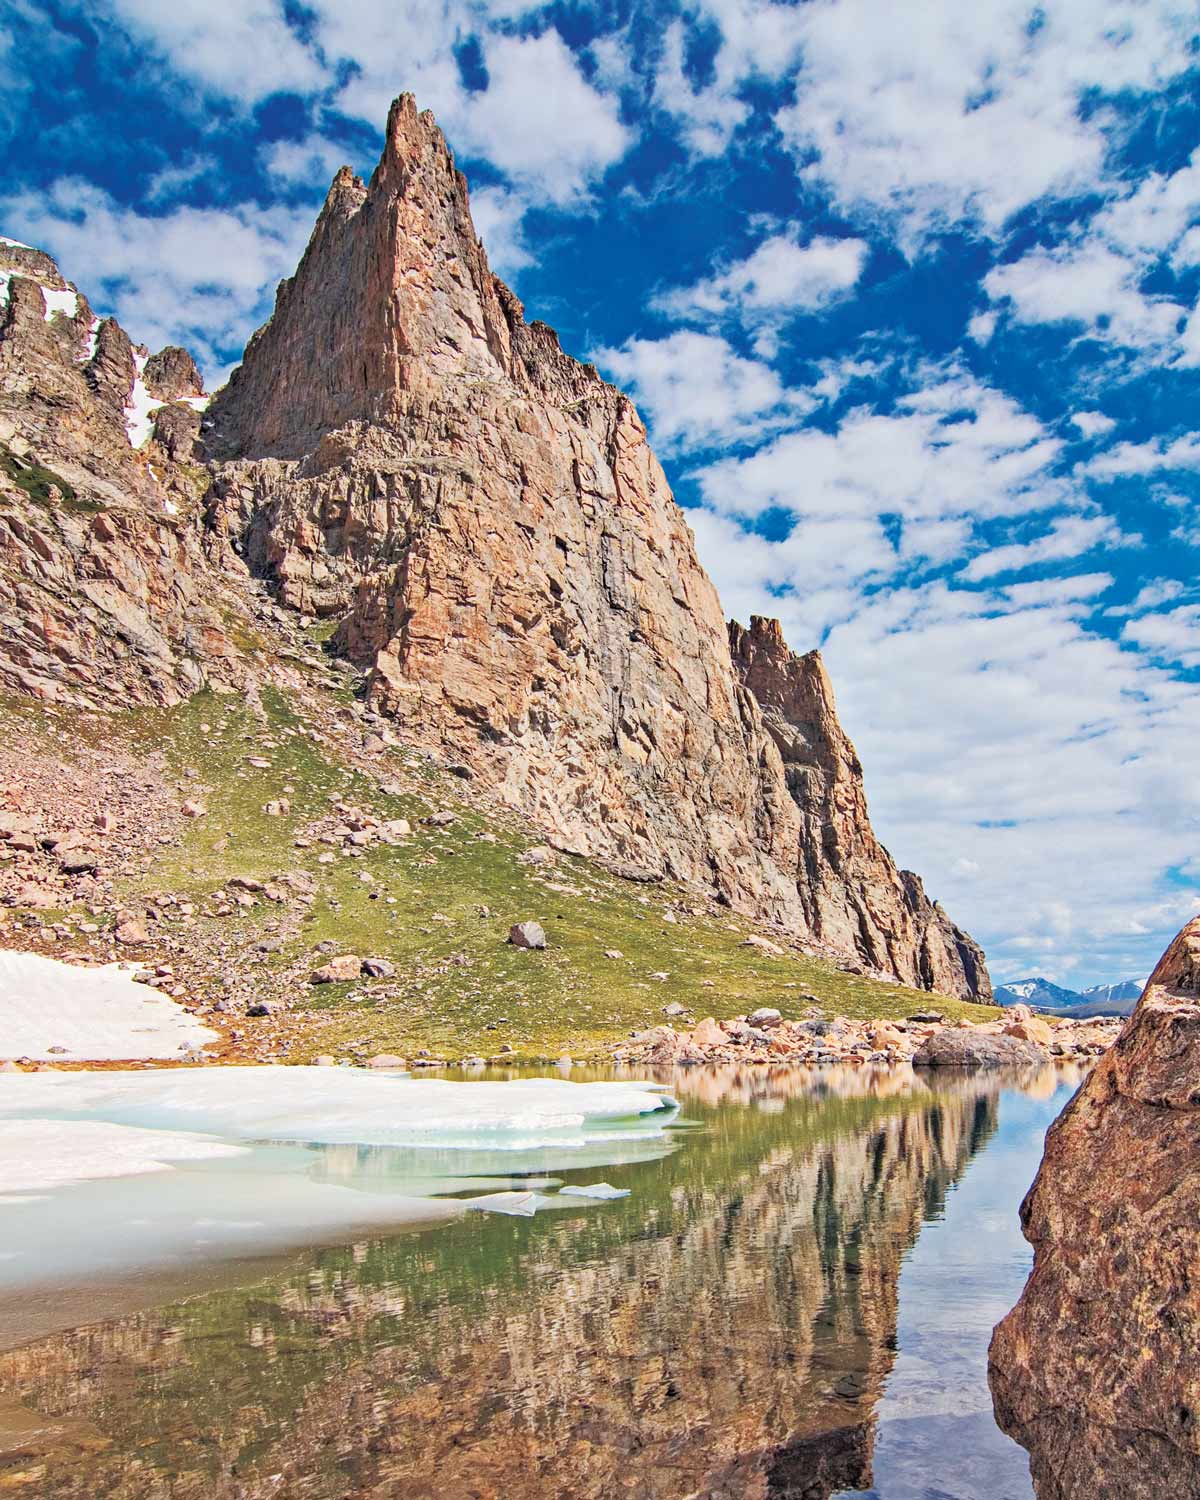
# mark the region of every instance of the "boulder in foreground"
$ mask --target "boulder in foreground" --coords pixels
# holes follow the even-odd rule
[[[1040,1500],[1200,1496],[1200,1239],[1200,920],[1198,916],[1184,928],[1164,954],[1122,1035],[1049,1131],[1040,1172],[1022,1207],[1023,1228],[1036,1253],[1033,1272],[1018,1305],[995,1329],[988,1370],[998,1423],[1031,1454],[1031,1469]]]
[[[1045,1054],[1035,1043],[1012,1036],[990,1034],[968,1028],[939,1030],[930,1035],[913,1057],[913,1067],[958,1067],[985,1068],[1041,1064],[1045,1060]]]

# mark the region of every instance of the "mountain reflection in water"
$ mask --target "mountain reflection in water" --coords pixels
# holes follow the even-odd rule
[[[944,1352],[948,1381],[963,1378],[953,1346],[902,1357],[892,1385],[919,1394],[877,1445],[878,1407],[897,1356],[902,1261],[973,1160],[982,1174],[1009,1101],[1029,1128],[988,1201],[1012,1218],[1037,1164],[1031,1147],[1079,1078],[1059,1070],[1012,1079],[982,1074],[924,1083],[902,1073],[728,1069],[663,1075],[698,1128],[668,1157],[614,1168],[605,1176],[632,1194],[622,1201],[523,1220],[477,1215],[439,1227],[310,1252],[271,1279],[56,1335],[0,1357],[0,1489],[21,1496],[130,1500],[534,1500],[826,1500],[839,1493],[1019,1500],[1031,1493],[1022,1454],[992,1427],[981,1441],[983,1471],[956,1489],[949,1471],[913,1480],[913,1426]],[[942,1289],[915,1256],[912,1268],[935,1326]],[[978,1321],[979,1389],[992,1307]],[[892,1488],[879,1483],[877,1452],[888,1446]],[[970,1246],[977,1266],[994,1252],[981,1231]],[[996,1292],[1002,1313],[1020,1286]]]

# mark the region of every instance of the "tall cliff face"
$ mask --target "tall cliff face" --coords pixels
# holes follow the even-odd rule
[[[982,956],[926,898],[915,877],[900,876],[869,830],[857,763],[834,718],[830,695],[819,712],[798,704],[795,729],[811,722],[813,775],[800,786],[779,715],[762,703],[768,673],[735,669],[720,605],[633,405],[591,368],[566,357],[545,325],[526,323],[518,300],[490,271],[470,218],[466,186],[435,123],[405,96],[392,107],[383,156],[369,186],[340,171],[295,276],[280,287],[274,316],[249,344],[242,367],[212,405],[209,450],[219,462],[208,519],[295,609],[338,617],[338,645],[370,674],[370,698],[414,739],[469,765],[478,781],[546,829],[559,844],[644,872],[713,887],[734,906],[776,919],[798,935],[913,983],[965,995],[990,995]]]
[[[799,656],[789,651],[777,621],[753,617],[749,631],[732,622],[729,628],[731,654],[737,675],[758,703],[766,727],[781,757],[787,789],[801,814],[800,840],[796,852],[795,878],[810,931],[835,948],[860,953],[868,964],[917,987],[989,999],[993,994],[982,950],[926,894],[917,874],[899,870],[874,833],[868,817],[861,762],[837,719],[832,686],[818,651]]]
[[[1090,1500],[1096,1496],[1147,1497],[1200,1495],[1200,1289],[1194,1269],[1200,1256],[1200,942],[1199,916],[1184,928],[1166,951],[1122,1035],[1048,1133],[1043,1163],[1021,1210],[1025,1233],[1035,1249],[1034,1269],[1020,1301],[994,1332],[989,1371],[998,1422],[1028,1449],[1040,1500]]]

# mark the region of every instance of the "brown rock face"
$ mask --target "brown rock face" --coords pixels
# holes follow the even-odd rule
[[[720,605],[633,405],[593,369],[564,356],[551,329],[525,320],[518,300],[490,271],[470,219],[466,186],[433,119],[402,97],[391,109],[384,154],[369,185],[339,171],[295,277],[281,285],[273,318],[248,345],[243,365],[211,407],[210,451],[220,459],[209,520],[295,609],[339,617],[338,645],[370,674],[370,698],[414,739],[471,768],[480,785],[526,813],[559,844],[632,869],[713,888],[728,902],[908,982],[964,995],[991,995],[981,954],[925,896],[916,878],[898,873],[869,830],[856,758],[837,725],[823,671],[797,679],[795,736],[810,732],[807,780],[785,765],[784,728],[760,707],[760,691],[732,661]]]
[[[177,702],[231,666],[196,528],[175,518],[193,496],[194,479],[177,472],[158,443],[135,449],[125,422],[138,377],[136,353],[119,324],[94,318],[84,298],[63,279],[53,261],[39,252],[0,243],[0,275],[9,274],[7,299],[0,307],[0,686],[47,699],[99,706]]]
[[[1194,918],[1175,939],[1152,975],[1136,1010],[1118,1040],[1048,1133],[1043,1164],[1022,1208],[1022,1224],[1035,1252],[1034,1269],[1019,1304],[996,1329],[990,1355],[990,1378],[998,1422],[1029,1450],[1039,1500],[1092,1500],[1096,1497],[1200,1496],[1200,1287],[1194,1270],[1200,1254],[1200,920]]]
[[[990,1000],[993,993],[981,948],[927,897],[918,875],[900,870],[875,836],[868,817],[861,762],[836,717],[832,685],[818,651],[799,656],[788,650],[778,622],[753,616],[749,631],[732,621],[729,627],[731,653],[737,675],[758,703],[766,727],[781,757],[787,789],[802,814],[795,868],[797,885],[811,932],[837,949],[858,952],[868,964],[917,987]]]

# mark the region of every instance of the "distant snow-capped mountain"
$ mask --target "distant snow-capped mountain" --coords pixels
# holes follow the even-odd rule
[[[1083,1000],[1094,1003],[1111,1003],[1116,1004],[1135,1003],[1139,999],[1144,986],[1142,982],[1131,980],[1125,980],[1119,982],[1088,987],[1081,992]]]
[[[1084,997],[1081,993],[1063,988],[1041,977],[1006,982],[996,988],[995,997],[1001,1005],[1024,1003],[1032,1006],[1059,1008],[1083,1002]]]
[[[1039,977],[1012,981],[996,987],[995,1000],[1002,1005],[1022,1003],[1059,1015],[1076,1019],[1130,1014],[1142,994],[1143,985],[1140,981],[1128,980],[1091,986],[1081,991],[1070,990]]]

